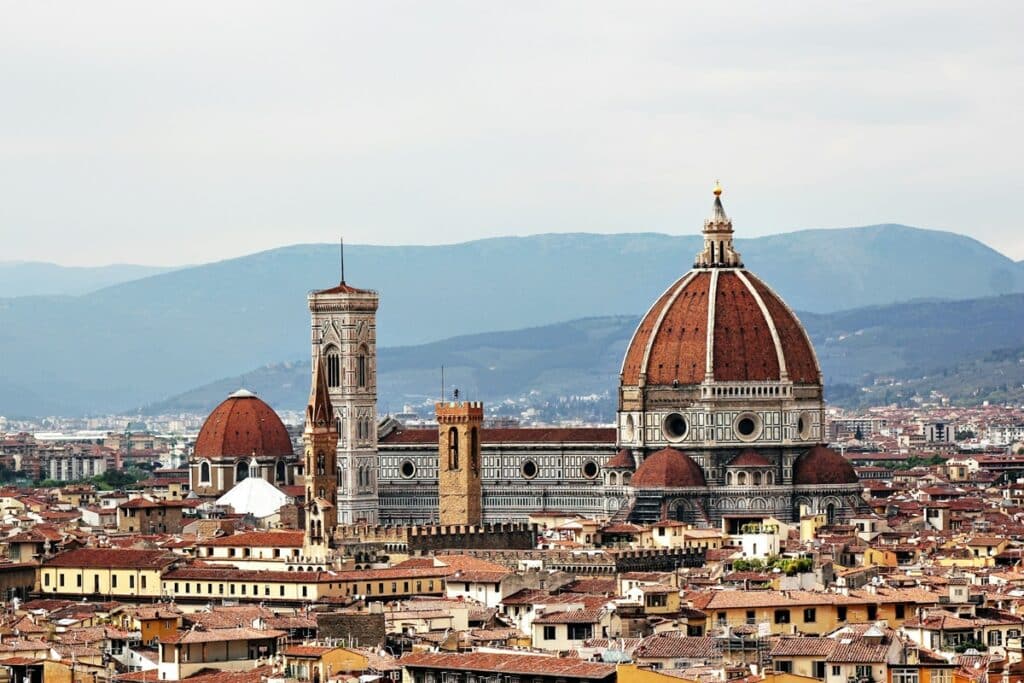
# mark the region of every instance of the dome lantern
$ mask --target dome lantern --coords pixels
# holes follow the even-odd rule
[[[734,248],[733,241],[733,228],[731,219],[726,215],[721,199],[722,189],[721,185],[717,181],[713,193],[715,197],[712,216],[705,220],[703,229],[704,243],[703,251],[696,256],[694,267],[700,268],[716,268],[720,267],[739,268],[743,267],[741,256]]]

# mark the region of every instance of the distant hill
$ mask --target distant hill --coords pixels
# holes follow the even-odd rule
[[[987,398],[1024,400],[1024,347],[1024,295],[1018,294],[964,301],[907,303],[828,314],[805,314],[801,316],[815,345],[826,379],[828,399],[847,406],[903,400],[938,389],[964,403],[976,403]],[[424,345],[381,350],[379,387],[382,411],[396,412],[404,404],[430,403],[439,393],[439,366],[445,363],[448,385],[461,387],[467,395],[492,403],[516,403],[529,392],[539,399],[606,394],[591,402],[562,407],[562,411],[607,420],[613,415],[619,365],[638,318],[620,316],[586,319],[529,329],[465,336]],[[242,386],[254,390],[279,409],[300,409],[308,397],[309,369],[308,360],[265,367],[242,376],[217,381],[148,407],[149,412],[207,412],[230,393]],[[890,377],[875,387],[877,379]]]
[[[309,288],[330,286],[337,281],[337,248],[329,245],[298,245],[134,280],[79,296],[19,297],[0,300],[0,414],[93,413],[143,405],[211,381],[306,353],[309,323],[305,300]],[[558,234],[493,239],[443,246],[347,247],[348,281],[381,291],[378,333],[382,347],[408,346],[474,333],[541,326],[584,317],[641,314],[660,292],[689,268],[700,243],[699,236]],[[949,233],[888,225],[849,229],[815,230],[737,241],[746,263],[797,309],[819,313],[924,298],[970,298],[1024,290],[1024,277],[1017,263],[969,238]]]
[[[113,285],[170,271],[172,268],[152,266],[121,264],[93,267],[73,267],[41,262],[0,262],[0,297],[80,295]]]

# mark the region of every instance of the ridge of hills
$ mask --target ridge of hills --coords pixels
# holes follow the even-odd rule
[[[0,415],[94,414],[144,405],[209,382],[307,353],[309,321],[305,298],[311,286],[329,287],[337,281],[337,246],[297,245],[136,279],[77,296],[31,296],[0,299]],[[581,318],[642,314],[655,298],[688,270],[700,245],[699,235],[673,236],[647,233],[604,235],[577,233],[498,238],[440,246],[347,246],[349,282],[381,292],[377,342],[383,348],[396,348],[489,331],[538,327]],[[917,299],[966,299],[1024,290],[1024,267],[969,237],[893,224],[858,228],[803,231],[736,241],[746,263],[795,309],[825,314],[839,310]]]
[[[115,264],[103,266],[66,266],[45,262],[0,261],[0,297],[81,295],[110,286],[170,271],[175,268],[168,267],[127,264]]]
[[[829,314],[800,315],[813,341],[826,381],[826,395],[831,402],[851,406],[908,402],[937,390],[965,405],[985,400],[1024,401],[1024,293],[962,301],[926,301],[869,307]],[[378,382],[381,412],[398,412],[404,405],[427,406],[439,395],[439,366],[444,363],[448,387],[458,386],[464,395],[493,404],[504,404],[512,414],[521,407],[543,405],[551,417],[610,421],[614,415],[619,365],[639,319],[630,315],[589,318],[535,328],[462,336],[423,345],[379,349]],[[148,413],[181,412],[206,413],[238,387],[254,390],[277,409],[302,409],[309,393],[309,361],[305,360],[268,365],[245,374],[213,382],[147,407]]]

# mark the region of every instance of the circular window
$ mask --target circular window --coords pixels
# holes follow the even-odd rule
[[[671,413],[664,418],[663,425],[663,431],[666,438],[670,441],[681,441],[686,435],[688,431],[688,423],[685,417],[678,413]]]
[[[740,440],[747,441],[752,441],[756,439],[760,436],[761,428],[761,420],[759,416],[753,413],[743,413],[738,416],[734,422],[734,430]]]
[[[416,468],[413,462],[406,460],[402,462],[400,468],[400,472],[402,477],[408,479],[412,478],[416,472]]]
[[[588,479],[595,479],[599,471],[598,465],[593,461],[587,461],[583,466],[582,471],[583,475]]]
[[[812,421],[809,413],[802,413],[798,418],[797,425],[798,438],[805,440],[811,438],[811,431]]]
[[[527,460],[522,464],[521,471],[523,477],[529,479],[536,477],[538,473],[538,466],[533,460]]]

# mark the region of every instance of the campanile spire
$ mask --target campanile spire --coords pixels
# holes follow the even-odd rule
[[[702,268],[731,267],[742,267],[742,260],[740,254],[734,249],[732,220],[726,215],[721,199],[722,189],[720,183],[716,182],[713,192],[715,197],[712,215],[705,220],[703,229],[704,243],[703,251],[696,256],[695,267]]]

